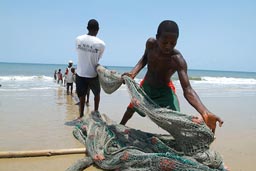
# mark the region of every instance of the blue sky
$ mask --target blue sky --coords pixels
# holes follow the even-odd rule
[[[75,48],[75,39],[78,35],[87,34],[86,24],[89,19],[94,18],[98,20],[100,24],[100,30],[98,35],[106,44],[106,50],[100,63],[104,65],[119,66],[134,66],[141,57],[144,51],[146,40],[150,37],[155,37],[156,31],[159,23],[163,20],[169,19],[177,22],[180,29],[180,36],[176,48],[182,53],[188,64],[189,69],[223,70],[232,71],[245,71],[256,72],[256,59],[255,54],[256,46],[255,42],[256,38],[256,1],[251,0],[217,0],[213,1],[207,0],[198,0],[190,1],[180,0],[175,2],[171,0],[148,1],[144,0],[138,0],[120,1],[116,0],[100,1],[74,0],[76,1],[44,0],[26,0],[20,1],[16,0],[0,0],[0,62],[48,63],[59,64],[66,64],[71,58],[76,65],[77,58]]]

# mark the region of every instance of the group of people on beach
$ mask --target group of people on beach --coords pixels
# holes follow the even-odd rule
[[[67,94],[69,94],[69,91],[72,95],[73,91],[73,84],[75,81],[75,68],[71,67],[73,66],[73,61],[70,60],[68,63],[68,67],[67,67],[63,77],[61,70],[60,68],[57,73],[57,70],[55,70],[54,75],[54,80],[58,83],[56,84],[60,84],[67,88]]]
[[[181,53],[175,48],[179,35],[179,29],[176,22],[169,20],[164,20],[159,24],[155,38],[149,38],[146,42],[144,53],[133,69],[129,72],[122,74],[134,78],[147,64],[147,71],[143,80],[140,85],[148,96],[161,107],[166,107],[176,111],[180,111],[179,103],[176,95],[175,88],[171,80],[172,75],[177,72],[181,85],[185,99],[199,112],[201,116],[195,117],[192,120],[197,123],[205,122],[210,129],[215,132],[217,121],[220,127],[223,123],[221,118],[211,113],[201,101],[195,90],[191,86],[187,72],[187,64]],[[100,99],[100,85],[98,76],[96,70],[99,61],[102,56],[105,49],[105,43],[100,39],[97,36],[99,29],[99,24],[97,20],[90,19],[87,26],[88,33],[77,37],[76,40],[76,47],[78,59],[76,77],[76,90],[80,101],[79,110],[79,119],[84,116],[85,95],[89,88],[91,89],[94,95],[94,110],[98,112]],[[132,104],[129,104],[120,123],[121,124],[125,125],[127,122],[133,115],[135,111]]]
[[[63,80],[63,75],[60,68],[59,70],[58,68],[58,72],[57,70],[55,70],[54,75],[54,80],[55,80],[57,84],[61,84],[61,85],[65,86]]]
[[[55,70],[54,75],[54,79],[56,82],[56,83],[61,85],[65,87],[66,87],[67,96],[68,95],[70,94],[73,95],[73,84],[76,83],[76,77],[75,68],[73,66],[73,62],[71,59],[68,63],[68,66],[65,71],[64,76],[63,76],[60,68],[57,73],[57,70]],[[86,104],[89,105],[90,90],[88,89],[86,96]]]

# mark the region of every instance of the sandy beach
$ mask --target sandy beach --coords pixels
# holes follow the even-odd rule
[[[73,99],[71,95],[66,95],[65,89],[60,87],[56,90],[47,90],[35,91],[29,94],[29,98],[23,97],[25,96],[16,92],[7,94],[1,93],[4,100],[0,100],[1,109],[0,131],[1,135],[0,140],[0,151],[8,151],[58,149],[62,149],[79,148],[83,147],[72,135],[73,126],[68,124],[78,116],[78,107]],[[255,123],[256,119],[255,111],[251,109],[256,105],[255,96],[242,96],[232,95],[228,96],[221,94],[224,92],[217,92],[213,95],[207,95],[207,90],[199,90],[198,93],[205,105],[214,113],[222,117],[225,123],[221,128],[218,127],[216,131],[216,139],[211,147],[220,153],[223,157],[224,161],[232,171],[250,171],[254,170],[253,162],[256,158],[256,127]],[[22,170],[33,171],[45,170],[50,171],[62,171],[69,167],[74,162],[79,159],[84,157],[84,153],[74,155],[64,155],[48,157],[14,158],[4,159],[0,159],[0,170],[9,171],[18,171]],[[120,122],[129,100],[129,96],[124,85],[119,90],[110,95],[106,94],[102,91],[100,107],[100,112],[107,114],[113,121]],[[134,115],[134,117],[128,122],[127,126],[145,131],[156,133],[166,133],[147,118],[143,118],[138,115]],[[197,113],[187,102],[182,95],[181,89],[177,87],[177,90],[180,101],[182,112],[193,114]],[[93,97],[91,94],[90,99],[90,106],[86,108],[86,112],[93,110]],[[93,166],[85,170],[99,170]],[[10,102],[15,100],[14,105]]]

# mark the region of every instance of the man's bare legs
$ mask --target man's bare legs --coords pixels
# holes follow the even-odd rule
[[[78,118],[82,118],[84,116],[84,112],[85,100],[85,96],[82,96],[78,99],[80,100],[79,107],[80,117]],[[97,111],[98,111],[100,99],[100,95],[96,95],[94,98],[94,110]]]
[[[98,111],[100,99],[100,93],[98,96],[97,94],[94,98],[94,110],[97,111]]]
[[[90,90],[89,88],[86,94],[86,105],[89,106],[89,102],[90,94]]]
[[[122,119],[120,123],[120,124],[125,125],[130,118],[132,117],[135,112],[134,110],[128,107],[127,106],[127,110],[126,110]]]
[[[82,118],[84,115],[84,110],[85,100],[85,96],[80,96],[82,97],[79,97],[80,102],[79,105],[79,109],[80,117],[78,118]]]

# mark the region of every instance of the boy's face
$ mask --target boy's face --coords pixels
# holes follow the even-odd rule
[[[157,36],[157,40],[159,47],[162,52],[162,53],[166,54],[170,54],[176,45],[178,36],[177,35],[176,33],[164,32],[162,33],[160,34],[162,35]]]

